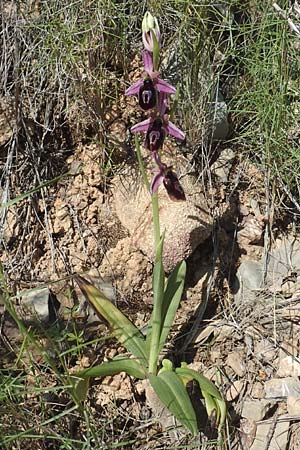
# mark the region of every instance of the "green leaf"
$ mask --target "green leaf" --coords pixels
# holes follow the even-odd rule
[[[222,397],[220,393],[213,383],[205,377],[194,370],[186,367],[176,368],[176,373],[182,378],[184,383],[185,383],[193,379],[197,381],[201,390],[203,396],[205,400],[206,408],[209,417],[212,413],[215,408],[216,414],[216,418],[218,425],[218,429],[221,430],[225,421],[226,417],[226,404]]]
[[[212,396],[219,400],[222,400],[221,394],[212,382],[202,375],[200,374],[196,371],[192,369],[180,367],[181,368],[176,368],[176,373],[181,376],[190,380],[195,379],[198,383],[201,390],[201,391],[205,391],[211,395]]]
[[[149,376],[150,384],[161,401],[184,427],[185,426],[193,435],[197,435],[198,429],[195,412],[188,394],[180,377],[175,372],[165,371],[156,376],[151,374]]]
[[[227,410],[225,401],[223,399],[219,400],[220,399],[215,399],[216,402],[219,408],[220,414],[218,429],[221,430],[225,422],[226,418]]]
[[[90,383],[88,382],[90,381],[89,377],[85,378],[81,378],[81,379],[76,378],[74,382],[75,386],[74,387],[75,391],[76,401],[81,402],[85,401],[86,399],[89,386]],[[72,373],[72,379],[74,379],[74,375]]]
[[[186,273],[186,265],[185,261],[183,261],[177,265],[168,279],[167,284],[163,298],[162,309],[162,323],[160,340],[159,351],[161,351],[165,343],[172,325],[181,299],[184,286],[185,277]]]
[[[217,422],[218,420],[220,415],[219,413],[219,409],[214,398],[215,397],[213,397],[205,391],[203,389],[202,393],[205,400],[206,409],[208,417],[211,418],[213,415],[215,410],[216,417]]]
[[[109,376],[122,372],[125,372],[129,375],[139,379],[144,379],[146,376],[146,368],[142,366],[139,362],[129,358],[119,357],[115,359],[90,368],[84,370],[76,373],[74,375],[80,378],[86,379],[87,378],[91,378]]]
[[[98,315],[107,325],[109,327],[112,334],[125,348],[141,361],[142,364],[146,364],[147,358],[146,344],[144,336],[136,326],[124,315],[118,309],[114,304],[110,301],[95,287],[81,276],[76,276],[75,278],[81,290]]]
[[[50,180],[46,181],[35,187],[27,191],[26,193],[22,194],[15,198],[10,200],[4,204],[0,205],[0,211],[3,209],[7,208],[23,200],[37,192],[42,189],[58,182],[65,177],[72,175],[72,171],[69,171]]]

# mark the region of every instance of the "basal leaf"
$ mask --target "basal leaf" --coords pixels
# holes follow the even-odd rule
[[[225,401],[223,399],[219,400],[220,399],[215,399],[216,402],[219,408],[220,414],[219,422],[218,427],[219,431],[222,428],[225,422],[226,418],[227,410]]]
[[[74,381],[73,373],[72,375],[75,391],[76,401],[81,402],[85,401],[85,399],[86,399],[89,386],[89,377],[78,379],[77,377]]]
[[[144,336],[136,326],[110,301],[95,287],[81,276],[76,276],[75,278],[80,288],[87,300],[92,306],[99,317],[108,325],[113,336],[130,352],[144,364],[146,364],[147,358],[146,344]]]
[[[185,427],[195,436],[198,432],[197,422],[195,412],[188,394],[182,381],[178,375],[174,372],[168,371],[164,371],[157,376],[150,374],[149,379],[151,385],[161,401],[178,420]]]
[[[212,396],[219,400],[223,400],[220,393],[213,383],[205,377],[194,370],[193,369],[185,368],[179,367],[181,368],[176,368],[176,373],[179,375],[189,379],[193,379],[197,381],[201,390],[201,391],[205,391],[207,392]]]
[[[205,400],[207,412],[210,417],[215,409],[216,412],[216,421],[218,425],[219,430],[222,428],[226,418],[226,404],[222,397],[220,393],[213,383],[205,377],[194,370],[185,367],[181,367],[176,369],[176,373],[186,382],[193,379],[197,381],[201,390],[203,396]]]
[[[168,279],[166,288],[164,293],[162,305],[162,322],[160,342],[159,351],[161,351],[164,345],[171,327],[173,323],[175,316],[177,310],[181,299],[184,286],[185,277],[186,273],[186,265],[185,261],[183,261],[177,265]]]
[[[74,374],[79,378],[84,378],[82,379],[91,378],[109,376],[122,372],[125,372],[129,375],[139,379],[144,379],[146,375],[146,368],[142,366],[139,362],[129,358],[119,357],[110,361],[104,362],[101,364],[81,371]]]

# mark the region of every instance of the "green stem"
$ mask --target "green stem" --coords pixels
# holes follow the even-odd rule
[[[162,288],[155,292],[154,293],[154,302],[151,320],[149,351],[149,372],[153,374],[157,373],[158,350],[160,341],[161,323],[162,300],[163,296],[163,279],[159,284]],[[153,219],[154,229],[155,260],[155,270],[159,270],[159,261],[162,267],[161,255],[162,251],[160,248],[160,231],[159,214],[158,195],[156,193],[151,196],[152,202]],[[149,191],[150,185],[142,159],[140,144],[136,135],[135,138],[135,145],[139,167],[147,190]],[[165,277],[163,271],[161,268],[161,277]]]
[[[152,195],[152,207],[153,217],[154,233],[155,253],[155,262],[157,262],[158,254],[158,247],[160,240],[160,230],[159,213],[158,196],[157,191],[156,193]]]
[[[138,137],[139,136],[135,135],[135,146],[137,154],[138,162],[139,166],[142,176],[144,183],[148,191],[149,191],[150,187],[150,184],[146,173],[142,159],[140,146],[139,142]]]
[[[159,353],[158,350],[160,341],[162,309],[162,305],[164,290],[164,275],[162,259],[162,249],[160,243],[161,238],[160,233],[159,210],[158,195],[156,192],[152,197],[153,224],[154,226],[155,260],[155,266],[154,270],[159,270],[159,275],[156,274],[156,276],[162,277],[156,288],[157,289],[154,293],[154,297],[153,310],[151,318],[151,328],[149,352],[149,372],[156,375],[157,371]]]
[[[151,196],[152,200],[153,221],[154,223],[154,239],[156,252],[157,252],[158,246],[160,239],[160,231],[159,216],[158,197],[157,193],[156,193]],[[150,185],[145,169],[142,159],[141,150],[139,142],[137,135],[135,135],[135,144],[137,155],[139,167],[141,172],[144,183],[148,191],[150,190]],[[155,260],[156,260],[157,255],[156,253]]]

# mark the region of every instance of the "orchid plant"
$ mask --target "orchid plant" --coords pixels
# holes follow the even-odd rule
[[[95,287],[80,276],[75,277],[79,286],[88,301],[109,328],[111,333],[125,348],[129,353],[98,365],[75,373],[77,396],[80,400],[84,398],[89,378],[112,375],[122,372],[139,379],[148,379],[157,396],[176,418],[184,426],[195,436],[198,432],[196,415],[186,388],[188,382],[194,380],[198,383],[204,399],[208,415],[218,426],[220,432],[226,417],[226,406],[218,390],[212,382],[196,371],[191,369],[183,362],[180,367],[174,367],[171,361],[167,359],[160,360],[160,354],[166,341],[182,296],[186,271],[186,262],[181,261],[166,280],[163,264],[163,250],[164,234],[160,232],[158,201],[158,190],[160,185],[164,186],[171,200],[176,201],[185,201],[186,197],[175,171],[160,160],[164,142],[167,134],[184,141],[186,135],[168,119],[168,97],[176,92],[176,88],[160,78],[159,68],[161,36],[157,19],[147,12],[142,23],[142,37],[145,48],[142,53],[144,65],[144,76],[126,90],[125,95],[136,95],[141,109],[149,113],[149,117],[131,128],[131,133],[145,133],[144,147],[151,155],[155,166],[153,180],[149,182],[143,163],[139,141],[136,134],[135,141],[138,161],[144,181],[152,200],[155,250],[155,261],[153,273],[153,309],[146,336],[112,303]]]

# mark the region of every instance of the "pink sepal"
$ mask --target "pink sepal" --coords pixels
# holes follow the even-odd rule
[[[144,81],[142,78],[134,83],[125,91],[125,95],[134,95],[138,94],[141,86],[143,85]]]
[[[181,140],[184,140],[185,138],[185,134],[171,122],[169,121],[166,125],[166,127],[168,134],[173,136]]]
[[[164,175],[162,171],[160,171],[153,177],[150,188],[150,193],[153,194],[158,191],[159,186],[163,183],[164,177]]]
[[[145,49],[142,52],[142,54],[144,66],[145,71],[151,76],[151,75],[153,72],[153,58],[152,53]]]
[[[143,121],[138,123],[132,127],[131,127],[130,131],[133,133],[141,132],[145,132],[148,131],[149,126],[151,121],[149,117],[148,119],[147,119]]]
[[[161,92],[168,94],[175,94],[176,92],[176,88],[167,82],[159,78],[158,78],[156,83],[155,84],[156,88]]]

